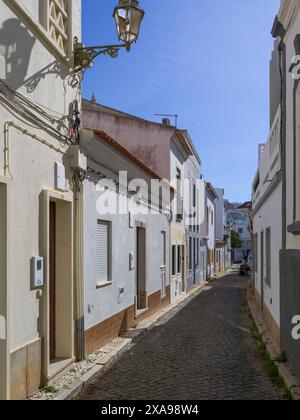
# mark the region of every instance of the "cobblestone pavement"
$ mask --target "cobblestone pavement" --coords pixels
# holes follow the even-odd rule
[[[246,281],[235,274],[214,282],[211,289],[200,294],[171,319],[164,320],[117,360],[110,370],[100,377],[81,394],[77,399],[88,400],[202,400],[275,400],[281,397],[266,375],[261,358],[250,332],[251,323],[246,304]]]

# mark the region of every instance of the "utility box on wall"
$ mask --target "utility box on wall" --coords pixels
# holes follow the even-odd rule
[[[33,257],[31,260],[31,289],[33,290],[44,286],[44,258],[42,257]]]
[[[71,164],[72,168],[77,169],[83,171],[87,171],[87,158],[81,151],[79,146],[73,145],[71,151],[72,149],[72,159]]]
[[[62,165],[56,162],[55,165],[55,185],[56,189],[63,191],[65,191],[66,187],[66,176],[65,167]]]

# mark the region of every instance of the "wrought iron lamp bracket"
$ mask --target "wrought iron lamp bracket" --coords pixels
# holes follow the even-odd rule
[[[126,48],[127,52],[131,51],[130,50],[130,44],[121,44],[104,46],[100,46],[84,47],[83,44],[78,41],[78,38],[74,38],[74,67],[75,71],[80,71],[91,66],[93,62],[98,56],[103,55],[107,55],[113,58],[117,58],[121,48]]]

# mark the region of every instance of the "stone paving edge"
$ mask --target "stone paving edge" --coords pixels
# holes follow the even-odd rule
[[[286,364],[276,362],[275,360],[278,355],[274,341],[263,319],[256,306],[255,302],[248,289],[248,297],[247,295],[248,306],[255,323],[263,341],[266,346],[267,351],[272,360],[274,360],[278,368],[280,376],[281,376],[286,386],[291,393],[293,398],[293,400],[300,401],[300,387],[299,383],[297,379],[291,372]]]

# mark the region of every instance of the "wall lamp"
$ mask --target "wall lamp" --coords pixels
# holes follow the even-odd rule
[[[94,60],[101,55],[108,55],[114,59],[118,56],[120,48],[124,48],[129,52],[131,48],[131,45],[137,41],[139,34],[140,28],[145,12],[140,8],[138,0],[119,0],[119,4],[115,7],[113,15],[116,23],[117,31],[119,40],[123,42],[122,44],[103,46],[84,47],[84,45],[78,41],[78,37],[74,39],[74,67],[76,71],[91,67]]]

